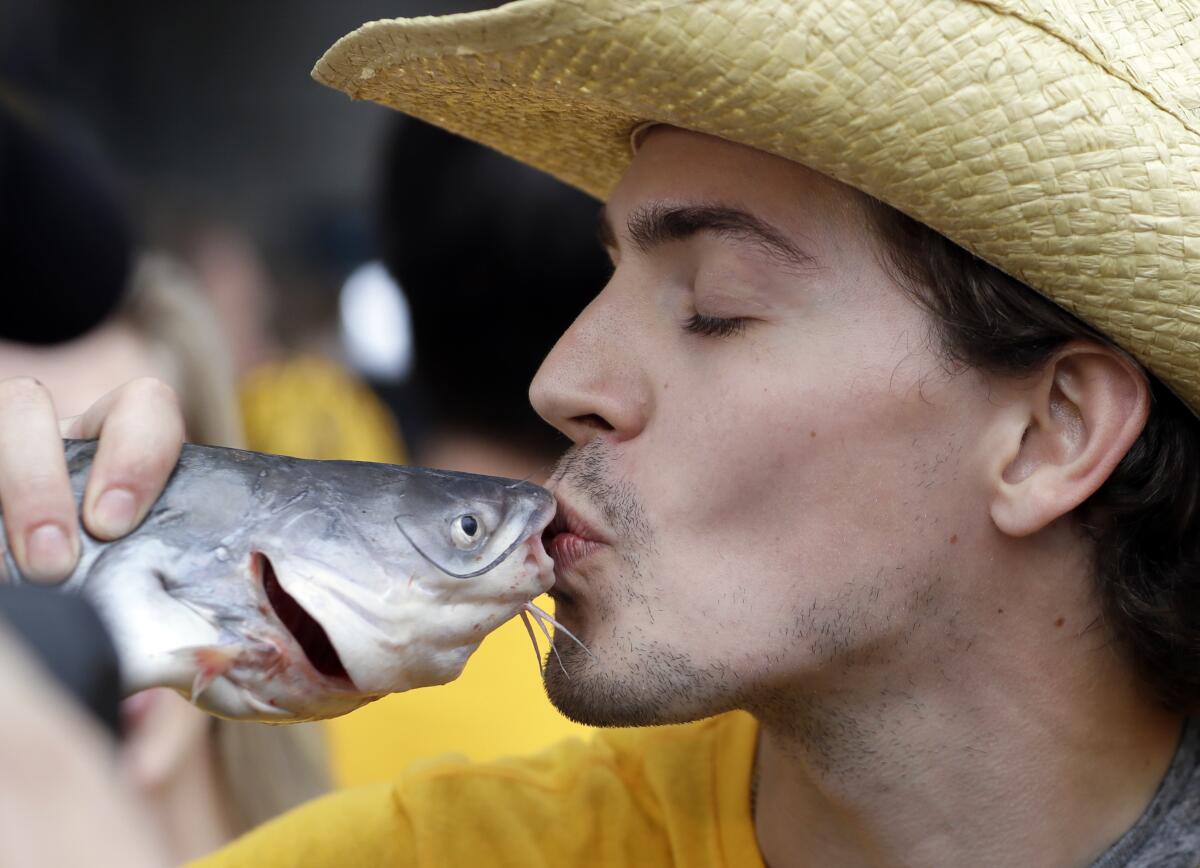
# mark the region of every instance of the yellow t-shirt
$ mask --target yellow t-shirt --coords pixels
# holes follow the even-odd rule
[[[598,731],[588,744],[573,738],[535,756],[477,765],[451,757],[416,764],[395,782],[334,793],[277,818],[195,865],[199,868],[322,866],[434,866],[438,868],[493,866],[665,866],[762,868],[748,802],[757,731],[756,721],[747,714],[736,712],[690,724],[646,729]]]

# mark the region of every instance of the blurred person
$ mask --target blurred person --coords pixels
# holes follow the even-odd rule
[[[115,763],[115,747],[111,735],[64,692],[4,620],[0,619],[0,718],[4,719],[4,738],[0,739],[0,868],[58,868],[85,864],[94,868],[160,868],[177,863],[163,844],[151,814],[126,774]]]
[[[398,422],[369,386],[346,367],[325,354],[309,352],[284,357],[257,365],[242,378],[238,390],[240,407],[245,423],[247,447],[253,450],[310,459],[369,461],[396,464],[405,463],[407,451]]]
[[[207,865],[406,864],[870,865],[1191,868],[1200,852],[1200,633],[1200,434],[1199,210],[1200,134],[1194,123],[1200,14],[1179,4],[1171,16],[1136,0],[1065,4],[939,0],[558,3],[527,0],[474,16],[378,22],[337,43],[315,74],[350,95],[437,118],[602,196],[614,276],[557,343],[530,389],[535,406],[573,442],[551,484],[561,511],[550,534],[560,618],[592,646],[593,658],[562,642],[571,677],[547,669],[546,686],[565,713],[616,729],[520,763],[439,763],[392,785],[331,796],[267,825]],[[179,450],[177,413],[163,395],[124,390],[95,412],[106,423],[134,410],[147,425],[140,466],[129,461],[135,438],[106,429],[109,456],[92,467],[94,491],[137,485],[139,515],[155,499]],[[0,405],[38,447],[0,452],[0,491],[6,506],[29,477],[57,472],[62,454],[42,392],[27,383],[6,386]],[[69,523],[66,485],[56,484],[41,504],[16,500],[10,537],[40,522]]]
[[[153,377],[170,384],[177,396],[187,436],[195,442],[237,447],[244,444],[233,386],[233,367],[218,324],[187,271],[164,254],[146,254],[134,260],[134,238],[110,181],[40,126],[35,115],[20,118],[0,108],[0,166],[5,182],[0,188],[0,214],[6,215],[12,232],[0,239],[6,254],[0,261],[6,283],[26,290],[30,303],[13,308],[0,322],[0,378],[32,377],[44,385],[61,414],[76,417],[103,395],[128,382]],[[295,805],[330,788],[323,735],[316,725],[278,727],[219,720],[201,712],[172,690],[160,689],[137,694],[125,702],[121,761],[174,861],[193,858]]]
[[[527,403],[528,384],[551,346],[604,283],[612,267],[594,239],[598,205],[582,193],[495,152],[416,119],[397,118],[384,140],[376,197],[377,241],[383,260],[404,293],[410,307],[415,357],[410,385],[421,418],[420,437],[410,439],[415,465],[543,481],[562,448],[562,437],[542,422]],[[350,784],[387,780],[417,759],[451,751],[480,761],[540,749],[564,737],[585,735],[590,729],[567,720],[550,705],[533,670],[529,636],[515,618],[487,637],[457,680],[434,691],[420,690],[391,696],[327,725],[341,780]],[[404,739],[388,737],[403,730]]]
[[[403,437],[397,422],[373,391],[332,353],[324,342],[309,334],[296,341],[297,324],[289,321],[294,312],[252,240],[230,227],[207,224],[190,231],[186,257],[230,342],[241,419],[248,449],[309,459],[335,459],[402,463],[406,456]],[[291,332],[292,341],[281,339],[280,331]]]
[[[115,292],[95,290],[121,286],[130,271],[133,245],[131,232],[116,191],[116,179],[100,157],[84,148],[67,144],[60,124],[0,80],[0,212],[0,263],[10,304],[0,322],[0,339],[12,337],[31,344],[47,344],[78,337],[113,312],[121,297]]]
[[[556,340],[605,283],[612,266],[594,240],[598,205],[585,194],[496,152],[414,118],[398,118],[391,127],[383,150],[376,203],[378,244],[383,261],[404,292],[411,311],[415,359],[412,377],[426,416],[424,436],[414,446],[416,461],[428,466],[543,480],[564,446],[563,437],[538,417],[527,401],[528,384]]]
[[[330,789],[324,734],[318,724],[276,726],[221,720],[207,716],[171,690],[160,690],[132,700],[130,711],[135,726],[128,740],[131,761],[178,846],[180,859],[212,849],[214,838],[240,834],[295,805]],[[245,448],[233,385],[233,373],[217,322],[187,272],[168,258],[152,256],[142,259],[127,300],[117,315],[152,351],[178,393],[189,439],[194,442]],[[214,794],[213,804],[225,804],[224,823],[213,822],[208,840],[201,840],[196,798],[202,790]],[[206,778],[215,760],[217,779]]]
[[[275,290],[266,266],[251,239],[231,226],[205,223],[187,233],[185,260],[191,268],[219,323],[231,353],[234,375],[237,380],[257,366],[281,356],[283,349],[274,333],[272,322],[275,315]]]

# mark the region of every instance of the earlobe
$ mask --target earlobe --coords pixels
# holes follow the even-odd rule
[[[1000,433],[1002,464],[997,463],[990,512],[997,529],[1010,537],[1030,536],[1075,509],[1100,488],[1135,441],[1144,426],[1149,406],[1149,387],[1139,367],[1119,350],[1091,343],[1074,342],[1061,348],[1032,379],[1013,386],[1014,402],[1008,407]]]

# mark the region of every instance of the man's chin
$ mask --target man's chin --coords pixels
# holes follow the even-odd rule
[[[654,666],[632,668],[629,675],[621,675],[603,671],[604,656],[597,652],[595,660],[573,643],[556,640],[560,661],[551,653],[544,671],[544,683],[547,696],[560,713],[574,722],[597,727],[634,727],[684,723],[704,718],[731,709],[733,705],[714,696],[707,703],[703,695],[689,690],[690,677],[680,683],[665,683],[661,674],[653,672]],[[679,670],[673,670],[672,675],[679,676]]]
[[[597,675],[567,678],[561,670],[547,666],[545,678],[545,689],[551,702],[561,714],[576,723],[599,727],[630,727],[654,725],[673,721],[663,719],[662,710],[642,702],[631,702],[628,694],[606,677]]]

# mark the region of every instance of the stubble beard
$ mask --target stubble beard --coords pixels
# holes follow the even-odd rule
[[[919,699],[900,681],[883,686],[859,685],[865,692],[844,690],[865,672],[886,673],[912,654],[924,655],[926,668],[942,665],[936,653],[921,650],[928,634],[940,635],[961,653],[970,649],[970,638],[955,627],[958,611],[941,612],[943,576],[935,563],[913,571],[893,565],[845,582],[831,596],[819,602],[807,599],[790,600],[792,624],[775,649],[763,651],[761,665],[778,673],[786,657],[808,663],[771,687],[755,686],[725,661],[698,663],[686,648],[696,637],[678,637],[656,630],[653,622],[668,623],[666,603],[656,594],[657,582],[646,580],[645,563],[656,553],[654,535],[636,490],[628,482],[616,481],[607,447],[595,440],[566,454],[555,474],[567,490],[588,500],[615,534],[618,565],[593,581],[581,570],[579,598],[561,600],[557,616],[593,651],[595,660],[566,636],[556,636],[554,645],[562,664],[550,653],[543,678],[549,699],[567,717],[582,724],[610,727],[646,726],[689,722],[736,709],[748,710],[790,755],[803,756],[815,771],[850,779],[878,774],[877,746],[899,737],[883,733],[889,710],[901,705],[923,715]]]
[[[556,636],[554,644],[562,664],[550,653],[543,674],[548,698],[563,715],[576,722],[599,727],[631,727],[686,723],[738,709],[750,712],[785,754],[803,759],[815,772],[845,781],[868,779],[879,771],[878,745],[898,742],[899,736],[886,733],[889,707],[905,706],[918,717],[924,714],[919,698],[902,684],[840,696],[801,681],[769,688],[748,686],[747,679],[722,660],[698,665],[685,649],[671,644],[670,638],[650,638],[649,631],[637,624],[621,630],[620,610],[638,605],[628,592],[643,585],[636,559],[626,557],[616,590],[589,588],[587,602],[566,600],[556,614],[594,652],[595,659],[565,636]],[[872,606],[870,586],[860,586],[819,607],[797,607],[789,644],[802,647],[820,681],[837,681],[840,672],[850,684],[859,668],[887,667],[889,651],[861,645],[856,622],[886,618]],[[931,604],[929,592],[917,590],[904,606],[919,612]],[[910,580],[914,586],[938,585],[938,578],[919,577]],[[914,753],[910,773],[920,765]]]
[[[591,578],[585,562],[574,586],[580,589],[578,598],[560,598],[557,615],[593,652],[595,660],[566,636],[556,636],[554,645],[562,662],[548,654],[543,682],[551,702],[569,719],[592,726],[625,727],[685,723],[740,708],[753,714],[787,754],[802,756],[814,771],[848,780],[878,774],[877,745],[898,738],[883,733],[889,708],[919,703],[901,684],[868,691],[868,697],[838,694],[865,670],[886,671],[893,665],[892,655],[903,654],[920,626],[935,623],[948,630],[955,619],[939,613],[941,575],[936,571],[902,573],[886,568],[844,584],[828,600],[790,600],[792,624],[774,649],[763,650],[759,664],[779,675],[788,658],[809,662],[768,688],[722,660],[697,662],[687,649],[698,637],[677,637],[656,629],[655,622],[669,623],[667,604],[655,591],[659,584],[646,576],[646,564],[656,553],[654,535],[636,490],[628,482],[616,481],[607,447],[595,441],[565,455],[555,475],[573,495],[582,496],[603,518],[616,539],[609,571]],[[903,585],[899,603],[883,591]],[[908,626],[898,638],[891,619]],[[880,645],[868,641],[872,636],[887,637]],[[830,681],[840,685],[830,696]]]
[[[609,446],[598,438],[565,453],[553,476],[562,488],[585,500],[601,515],[615,538],[620,570],[606,574],[606,583],[582,582],[587,597],[560,599],[556,615],[592,650],[594,658],[565,636],[556,636],[544,670],[545,689],[550,700],[567,718],[586,725],[617,727],[642,726],[687,722],[739,707],[737,679],[725,664],[697,665],[684,649],[673,644],[672,637],[647,635],[648,631],[637,623],[621,630],[622,612],[644,611],[652,624],[660,602],[651,589],[656,585],[646,580],[643,556],[655,553],[655,537],[639,495],[630,483],[615,478]]]
[[[657,641],[639,642],[628,636],[612,636],[606,645],[604,653],[595,662],[573,643],[554,640],[563,666],[551,655],[545,668],[544,682],[548,698],[563,715],[578,723],[604,727],[636,727],[689,722],[741,707],[734,681],[724,666],[700,668],[678,650]],[[609,651],[622,643],[625,650]]]

